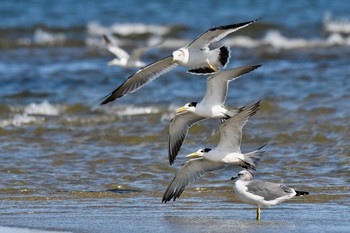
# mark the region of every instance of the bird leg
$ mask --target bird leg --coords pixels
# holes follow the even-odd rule
[[[261,212],[259,207],[257,207],[257,220],[260,221],[260,217],[261,213],[260,215]]]

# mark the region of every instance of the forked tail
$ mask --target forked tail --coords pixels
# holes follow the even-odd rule
[[[240,166],[243,168],[250,170],[256,170],[257,163],[261,160],[262,156],[263,155],[265,151],[261,151],[261,149],[267,144],[264,144],[264,145],[257,149],[257,150],[247,153],[242,156],[244,156],[244,160],[241,160]]]

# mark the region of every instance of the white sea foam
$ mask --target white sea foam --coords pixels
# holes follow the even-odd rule
[[[15,114],[12,119],[8,119],[0,120],[0,127],[14,126],[19,127],[20,127],[26,124],[33,124],[31,123],[39,124],[43,123],[45,121],[45,117],[31,116],[27,114]]]
[[[341,46],[343,45],[350,46],[350,36],[345,37],[338,33],[332,33],[327,37],[326,44],[330,46],[337,46],[335,45]]]
[[[346,19],[339,19],[335,20],[326,15],[324,22],[324,30],[330,33],[325,37],[321,32],[319,37],[309,38],[287,37],[277,30],[268,30],[264,36],[260,38],[254,38],[246,36],[230,36],[221,41],[222,44],[234,47],[249,48],[255,48],[259,47],[289,50],[292,49],[302,49],[325,48],[335,46],[350,46],[350,20]],[[100,47],[105,46],[101,37],[104,34],[116,34],[124,36],[135,34],[143,34],[148,33],[158,38],[158,40],[163,40],[161,44],[157,47],[169,49],[177,49],[191,42],[189,39],[175,38],[169,38],[163,39],[163,36],[171,30],[171,26],[155,25],[148,25],[140,23],[128,23],[120,24],[116,23],[110,26],[105,26],[95,21],[88,23],[87,30],[90,35],[86,40],[87,46]],[[121,46],[130,45],[130,40],[119,38],[117,43]]]
[[[54,116],[59,115],[60,112],[59,107],[55,106],[54,106],[47,101],[43,101],[43,102],[38,104],[34,103],[29,104],[29,105],[24,108],[24,112],[25,114],[36,115],[45,115]]]
[[[342,17],[344,18],[332,19],[331,13],[327,12],[324,17],[323,25],[324,29],[326,32],[335,33],[339,33],[350,34],[350,21],[348,18]]]
[[[36,29],[34,33],[34,35],[33,42],[37,44],[44,45],[49,45],[58,44],[64,42],[66,39],[65,35],[62,33],[53,33],[40,29]]]
[[[144,34],[148,33],[156,35],[163,35],[169,32],[170,28],[166,26],[156,25],[148,25],[140,23],[116,23],[110,26],[104,26],[97,21],[92,21],[94,22],[89,22],[87,26],[87,30],[90,35],[100,36],[104,34],[118,34],[124,36],[126,36],[136,34]]]
[[[302,49],[323,48],[335,46],[350,46],[350,36],[342,35],[338,33],[333,33],[323,38],[312,39],[298,38],[290,38],[282,35],[280,31],[274,30],[270,30],[266,32],[264,37],[260,39],[253,39],[249,37],[243,36],[235,37],[231,39],[227,39],[223,41],[223,45],[224,44],[234,47],[252,48],[261,47],[269,47],[277,49],[283,49],[287,50],[292,49]]]
[[[137,34],[143,34],[150,33],[156,35],[163,35],[169,32],[169,28],[165,26],[154,25],[136,24],[113,24],[111,28],[112,32],[118,34],[126,36],[128,35]]]
[[[19,127],[20,127],[27,124],[43,124],[45,121],[45,116],[55,116],[59,115],[60,111],[60,107],[59,106],[55,106],[51,104],[47,101],[43,101],[43,102],[38,104],[34,103],[32,103],[26,106],[22,107],[15,107],[11,108],[11,111],[17,113],[12,116],[12,117],[8,119],[4,119],[0,120],[0,127],[14,126]]]
[[[170,28],[165,26],[154,25],[136,24],[126,23],[128,24],[114,24],[111,26],[102,26],[98,21],[94,21],[87,24],[87,30],[90,36],[85,39],[86,45],[90,47],[105,48],[106,44],[102,37],[103,34],[110,35],[117,34],[122,36],[126,36],[136,34],[149,34],[151,35],[147,42],[146,42],[144,46],[155,47],[166,47],[162,45],[167,42],[163,40],[163,35],[169,32]],[[117,44],[122,47],[125,46],[130,46],[130,39],[118,38]]]
[[[315,42],[315,41],[303,39],[301,38],[288,38],[283,36],[279,31],[275,30],[271,30],[266,33],[266,34],[262,41],[263,44],[269,45],[275,48],[282,49],[292,49],[297,48],[312,47]]]
[[[119,116],[127,116],[142,115],[151,114],[155,114],[159,113],[160,110],[158,108],[154,107],[144,107],[128,106],[128,107],[116,110],[115,113]]]

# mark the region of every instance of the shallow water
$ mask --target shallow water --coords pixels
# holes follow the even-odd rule
[[[350,21],[347,10],[350,6],[347,2],[310,1],[273,1],[269,4],[253,1],[215,4],[211,1],[181,4],[176,1],[155,1],[146,4],[142,1],[76,1],[41,3],[34,1],[14,2],[0,2],[0,157],[0,226],[13,227],[21,232],[31,229],[72,232],[258,232],[317,232],[322,231],[349,232],[350,170],[349,89]],[[119,44],[128,50],[151,43],[159,38],[164,41],[160,47],[149,51],[142,57],[147,63],[166,56],[173,50],[189,42],[209,27],[255,19],[263,16],[260,21],[229,36],[219,43],[231,46],[231,61],[227,68],[261,63],[262,67],[230,84],[226,106],[238,107],[250,104],[262,99],[261,110],[245,125],[241,151],[250,151],[266,143],[265,154],[255,174],[257,178],[277,182],[284,182],[294,188],[310,191],[310,196],[296,198],[283,204],[262,210],[262,222],[255,222],[255,209],[237,200],[233,194],[233,183],[229,179],[238,172],[238,168],[232,168],[207,174],[190,186],[176,202],[161,204],[162,195],[177,170],[185,160],[185,155],[203,147],[214,147],[218,140],[219,120],[207,121],[192,127],[174,165],[170,167],[167,160],[167,129],[175,108],[191,101],[198,101],[202,97],[206,78],[188,75],[183,68],[177,68],[138,91],[106,106],[99,106],[102,99],[136,70],[106,66],[113,56],[107,52],[101,37],[105,32],[115,35]],[[202,17],[211,13],[213,17]]]

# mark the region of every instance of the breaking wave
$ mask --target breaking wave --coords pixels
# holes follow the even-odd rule
[[[87,31],[90,35],[101,36],[104,34],[115,34],[123,36],[127,36],[139,34],[145,34],[164,35],[170,32],[171,28],[167,26],[159,25],[148,25],[141,23],[124,23],[122,24],[116,23],[110,26],[104,26],[97,21],[92,21],[94,22],[89,22],[87,26]]]
[[[277,49],[301,49],[324,48],[336,46],[350,46],[350,36],[346,36],[338,33],[332,33],[325,38],[316,39],[294,38],[290,38],[283,36],[281,32],[276,30],[269,30],[262,39],[254,39],[249,37],[243,36],[238,36],[231,39],[226,39],[223,43],[227,44],[233,47],[251,48],[264,47],[269,47]]]
[[[60,112],[59,107],[55,106],[51,104],[47,101],[43,101],[43,102],[39,104],[33,103],[30,104],[24,108],[24,112],[25,114],[36,115],[47,115],[54,116],[59,115]]]
[[[350,46],[350,20],[344,19],[338,20],[334,20],[326,14],[323,24],[323,29],[329,33],[326,35],[313,38],[286,37],[280,30],[269,30],[260,38],[255,38],[248,36],[232,36],[227,38],[222,41],[223,44],[234,47],[249,48],[259,48],[290,49],[301,49],[324,48],[339,46]],[[114,24],[108,27],[104,26],[97,22],[90,22],[87,27],[88,32],[90,36],[86,41],[87,46],[103,46],[103,41],[96,38],[106,34],[117,34],[123,36],[129,36],[135,34],[149,34],[163,37],[163,42],[159,47],[170,49],[176,49],[190,43],[190,40],[174,38],[168,36],[172,30],[172,26],[136,24]],[[131,38],[119,38],[119,44],[123,45],[128,44]],[[321,31],[319,35],[324,35]]]
[[[35,44],[44,45],[52,45],[62,43],[66,40],[66,36],[62,33],[54,33],[50,32],[40,29],[36,29],[34,33],[34,36],[33,41]]]
[[[325,31],[329,33],[337,33],[350,34],[350,21],[349,19],[344,17],[336,19],[333,19],[331,13],[327,12],[325,15],[323,24],[324,28]]]
[[[142,23],[115,23],[111,25],[104,25],[97,21],[92,21],[87,23],[86,28],[62,28],[49,30],[44,26],[41,28],[33,28],[29,30],[32,34],[22,35],[29,32],[23,30],[21,36],[14,40],[3,38],[1,46],[53,46],[58,45],[81,46],[86,45],[89,47],[106,47],[101,35],[105,34],[118,36],[118,45],[125,46],[133,46],[134,41],[139,39],[146,42],[143,44],[151,44],[154,39],[163,41],[159,47],[169,49],[175,49],[188,44],[191,40],[187,38],[181,38],[177,36],[178,32],[187,27],[184,25],[150,25]],[[286,49],[323,48],[338,46],[350,46],[350,19],[346,18],[334,18],[330,13],[326,13],[323,20],[321,31],[313,38],[307,38],[289,37],[284,35],[282,29],[270,30],[258,39],[252,36],[241,36],[237,34],[228,37],[221,42],[227,44],[228,46],[246,48],[267,48]],[[68,39],[68,35],[74,35],[74,40]]]
[[[10,107],[11,110],[10,117],[6,119],[0,119],[0,127],[14,126],[19,127],[29,124],[43,124],[46,120],[45,116],[55,116],[59,115],[60,111],[60,107],[59,106],[55,106],[51,104],[47,101],[43,101],[43,102],[38,104],[34,103],[29,104],[29,105],[22,107]]]
[[[161,111],[160,108],[152,106],[144,107],[136,106],[132,106],[125,106],[113,107],[106,110],[108,113],[113,114],[119,116],[131,116],[140,115],[157,114]]]
[[[8,107],[11,111],[4,117],[0,118],[0,127],[4,128],[5,127],[12,126],[19,127],[32,124],[40,124],[56,122],[60,119],[70,122],[79,122],[80,120],[92,122],[107,121],[115,119],[108,116],[125,117],[158,114],[169,114],[170,109],[166,109],[156,106],[146,106],[148,107],[130,105],[124,106],[115,106],[107,108],[100,108],[84,106],[84,107],[73,105],[68,106],[66,105],[54,105],[45,100],[40,103],[31,103],[25,106],[15,107]],[[106,119],[107,115],[110,119]]]

